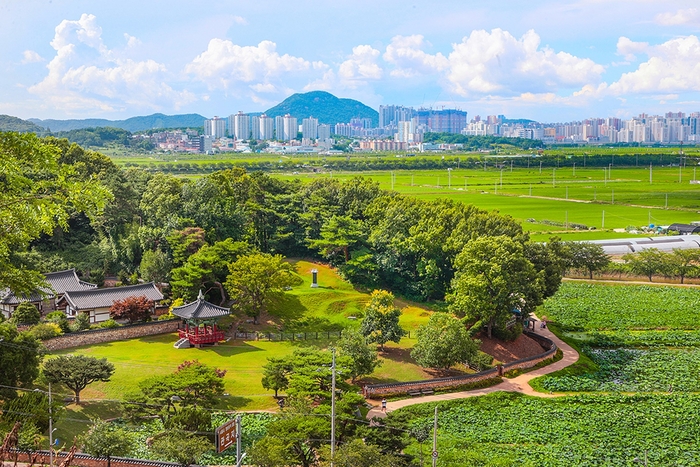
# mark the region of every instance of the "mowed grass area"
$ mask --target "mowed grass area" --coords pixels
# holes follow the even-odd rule
[[[280,178],[310,180],[321,177],[347,179],[360,175],[378,181],[381,188],[424,199],[449,198],[512,216],[522,222],[525,229],[537,232],[566,232],[565,224],[581,224],[598,229],[610,229],[651,224],[659,225],[700,220],[700,184],[690,184],[697,174],[693,167],[653,167],[651,184],[649,184],[649,167],[600,169],[564,167],[558,169],[533,167],[496,170],[455,169],[451,170],[384,171],[364,172],[277,174]],[[559,222],[563,226],[551,226],[538,223],[544,220]],[[525,222],[533,218],[537,223]]]
[[[227,396],[221,399],[218,408],[229,410],[275,410],[277,406],[272,391],[265,390],[261,383],[263,365],[272,357],[285,357],[300,347],[327,348],[332,342],[326,339],[301,341],[270,342],[266,340],[231,340],[218,346],[199,349],[174,349],[173,344],[178,338],[174,333],[56,351],[52,355],[77,354],[105,358],[115,366],[115,372],[110,381],[94,383],[81,393],[82,406],[69,405],[65,421],[59,423],[57,435],[62,439],[69,439],[88,428],[89,417],[111,418],[119,416],[119,404],[129,393],[138,389],[139,382],[151,377],[173,373],[182,362],[195,359],[208,365],[227,370],[224,380]],[[363,309],[369,298],[368,293],[354,289],[352,285],[345,281],[329,266],[301,260],[293,260],[304,283],[292,289],[276,311],[283,316],[281,320],[270,317],[259,325],[243,324],[250,330],[275,330],[280,321],[291,321],[303,318],[316,318],[306,322],[342,325],[350,328],[359,326]],[[394,382],[424,379],[430,376],[410,358],[410,350],[415,343],[415,330],[428,319],[431,311],[423,306],[397,299],[396,304],[402,309],[401,326],[412,332],[411,338],[405,338],[398,344],[389,343],[381,355],[382,365],[363,382]],[[312,268],[318,269],[319,288],[310,288]],[[55,388],[58,393],[70,395],[66,388]],[[353,315],[358,319],[347,319]]]

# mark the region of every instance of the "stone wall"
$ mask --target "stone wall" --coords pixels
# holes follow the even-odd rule
[[[179,318],[174,320],[160,321],[131,325],[108,329],[101,329],[70,333],[44,341],[43,343],[46,348],[51,351],[75,347],[136,338],[141,337],[176,332],[180,323]]]

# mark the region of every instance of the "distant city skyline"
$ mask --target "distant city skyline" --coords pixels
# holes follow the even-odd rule
[[[381,105],[462,109],[471,116],[503,115],[546,122],[564,122],[607,117],[630,119],[640,114],[692,113],[700,109],[700,6],[693,0],[652,1],[648,0],[543,0],[527,2],[450,0],[433,2],[355,1],[350,8],[330,2],[304,1],[268,6],[264,2],[226,1],[203,5],[193,0],[96,2],[85,0],[26,1],[0,3],[0,63],[4,72],[0,77],[0,113],[26,118],[97,118],[120,119],[160,112],[167,114],[198,113],[207,116],[264,111],[294,93],[322,89],[340,97],[354,98],[376,109]]]

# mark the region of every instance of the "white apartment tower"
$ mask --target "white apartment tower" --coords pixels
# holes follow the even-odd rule
[[[211,136],[215,139],[225,137],[226,129],[226,120],[215,116],[213,119],[205,120],[204,128],[204,132],[205,136]]]
[[[304,139],[318,139],[318,120],[312,117],[302,119],[302,134]]]
[[[251,139],[256,140],[260,140],[260,117],[256,116],[250,116],[250,133]]]
[[[250,119],[248,115],[243,113],[239,111],[233,118],[233,130],[234,128],[233,136],[238,140],[246,140],[250,138]]]
[[[282,119],[283,125],[283,138],[280,138],[279,131],[278,132],[277,138],[286,141],[290,141],[297,138],[299,127],[297,118],[291,116],[290,114],[286,114]]]
[[[274,137],[274,126],[275,122],[272,118],[267,116],[266,114],[262,114],[259,118],[259,138],[262,140],[272,140]]]

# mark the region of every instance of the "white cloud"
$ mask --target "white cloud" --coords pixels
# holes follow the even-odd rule
[[[375,49],[368,45],[358,45],[352,49],[352,53],[346,60],[342,62],[338,68],[337,76],[347,85],[351,87],[364,84],[371,80],[380,80],[383,74],[383,70],[377,62],[380,54],[379,50]]]
[[[56,27],[54,39],[50,43],[57,53],[47,66],[48,74],[41,82],[28,88],[29,92],[41,97],[47,104],[69,110],[90,110],[109,111],[121,109],[127,106],[156,110],[166,106],[173,106],[177,109],[181,105],[194,100],[194,96],[188,92],[177,92],[166,83],[167,71],[165,66],[153,60],[137,61],[119,58],[102,42],[102,29],[98,26],[95,15],[83,14],[78,21],[64,20]],[[128,35],[127,43],[135,44]]]
[[[693,35],[673,39],[656,46],[648,46],[643,52],[649,57],[646,62],[640,64],[637,70],[622,75],[619,80],[609,85],[609,92],[616,95],[635,93],[672,94],[689,91],[700,91],[700,40]]]
[[[675,13],[667,12],[656,15],[655,22],[661,25],[668,26],[673,26],[687,24],[696,25],[700,25],[700,11],[696,8],[690,8],[686,9],[678,9]]]
[[[433,55],[426,53],[423,49],[427,44],[422,35],[402,36],[398,35],[392,38],[391,42],[387,47],[383,57],[385,61],[396,67],[389,73],[393,76],[404,77],[410,77],[421,74],[433,74],[445,70],[449,65],[448,59],[440,53]]]
[[[192,75],[195,79],[206,83],[210,89],[218,89],[231,90],[238,82],[267,85],[275,81],[279,81],[289,73],[306,71],[312,66],[310,62],[300,57],[295,57],[288,54],[280,55],[276,50],[276,43],[269,41],[262,41],[256,46],[239,46],[228,40],[215,38],[210,41],[206,50],[191,61],[185,68],[186,73]]]
[[[45,61],[37,52],[30,50],[24,50],[23,55],[22,64],[37,63]]]
[[[565,52],[556,52],[548,47],[540,48],[540,36],[531,30],[518,39],[502,29],[495,29],[490,32],[483,30],[475,30],[460,43],[453,44],[453,51],[448,55],[449,65],[447,77],[453,92],[463,96],[477,94],[519,95],[525,93],[539,94],[558,91],[562,88],[571,88],[599,82],[602,74],[605,70],[603,66],[587,58],[580,58]]]
[[[647,52],[649,45],[647,42],[635,42],[626,37],[623,36],[618,39],[617,46],[617,54],[624,56],[625,60],[629,62],[635,61],[637,59],[636,54]]]

